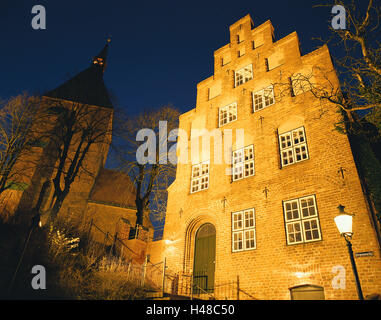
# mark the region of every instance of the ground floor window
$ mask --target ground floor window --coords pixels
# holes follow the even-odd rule
[[[232,251],[235,252],[239,251],[255,249],[256,247],[255,219],[255,212],[253,208],[241,211],[232,213]]]

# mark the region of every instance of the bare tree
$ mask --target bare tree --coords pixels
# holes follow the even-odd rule
[[[380,16],[380,8],[375,5],[374,1],[370,0],[366,3],[353,0],[344,1],[340,0],[334,0],[330,3],[316,6],[326,7],[330,9],[335,5],[339,5],[345,8],[346,20],[345,29],[333,29],[330,21],[326,22],[332,32],[328,39],[316,38],[321,43],[330,47],[334,65],[334,69],[324,65],[314,65],[310,70],[288,75],[288,81],[281,79],[273,85],[278,92],[278,99],[285,95],[296,94],[296,91],[311,92],[315,98],[335,104],[344,115],[344,121],[336,125],[338,130],[355,134],[363,134],[370,126],[364,127],[364,122],[359,121],[359,114],[363,115],[367,113],[367,121],[377,127],[379,132],[377,136],[381,136],[381,60],[380,33],[381,29],[379,24]],[[334,81],[337,75],[341,83]]]
[[[43,121],[44,116],[39,107],[40,98],[36,97],[32,97],[24,93],[12,98],[1,104],[0,115],[0,194],[6,190],[11,188],[22,189],[28,170],[37,165],[27,156],[33,146],[37,144],[36,136],[38,133],[36,124]]]
[[[334,61],[337,72],[340,79],[340,90],[322,90],[314,85],[311,85],[312,92],[316,98],[325,99],[337,105],[346,115],[348,122],[348,129],[355,131],[359,126],[352,126],[356,121],[353,112],[365,110],[369,112],[368,120],[381,130],[380,120],[381,114],[381,78],[380,13],[381,5],[377,6],[375,1],[370,0],[366,3],[353,0],[347,1],[335,0],[330,4],[321,5],[332,8],[333,5],[340,5],[345,8],[346,20],[346,24],[345,29],[335,29],[331,28],[331,37],[326,40],[319,39],[330,45],[335,50]]]
[[[177,129],[178,123],[179,111],[169,106],[165,106],[155,110],[146,110],[135,116],[126,118],[120,125],[118,134],[119,138],[118,143],[115,147],[118,160],[123,171],[129,174],[137,190],[135,202],[137,210],[136,217],[137,215],[136,225],[143,226],[143,219],[149,209],[160,220],[164,218],[166,198],[166,189],[175,175],[175,171],[176,167],[173,160],[173,153],[171,145],[168,141],[167,136],[173,129]],[[146,157],[146,161],[141,161],[140,156]],[[140,150],[144,151],[139,156]],[[141,137],[139,131],[144,134]],[[147,138],[143,141],[142,137]]]
[[[65,199],[69,193],[71,185],[80,174],[94,175],[97,168],[93,168],[93,164],[85,162],[91,156],[101,156],[111,142],[113,109],[90,106],[82,103],[48,99],[50,100],[46,101],[49,114],[55,117],[54,126],[45,133],[49,142],[48,148],[51,161],[49,165],[53,170],[52,183],[54,189],[52,203],[50,207],[50,220],[53,221],[56,217]]]

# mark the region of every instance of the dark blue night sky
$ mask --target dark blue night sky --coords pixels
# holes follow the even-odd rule
[[[141,108],[153,108],[170,103],[184,112],[194,107],[196,100],[196,84],[213,74],[213,51],[229,42],[229,25],[250,13],[256,27],[270,18],[275,29],[275,38],[279,39],[296,30],[301,42],[302,54],[311,51],[320,44],[311,38],[328,35],[329,21],[331,17],[330,8],[312,8],[313,2],[304,0],[240,1],[89,1],[82,0],[50,1],[41,1],[1,0],[0,15],[1,63],[0,98],[8,98],[23,91],[34,92],[43,92],[54,88],[89,65],[91,58],[101,50],[108,36],[112,36],[108,65],[105,75],[105,84],[117,99],[119,106],[132,113],[138,112]],[[44,5],[47,12],[47,29],[36,31],[31,28],[32,16],[31,9],[36,4]]]

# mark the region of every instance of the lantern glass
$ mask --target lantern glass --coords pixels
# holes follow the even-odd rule
[[[341,235],[352,235],[352,222],[353,218],[351,215],[345,214],[341,214],[343,215],[338,215],[338,216],[334,218],[334,220],[339,231]]]

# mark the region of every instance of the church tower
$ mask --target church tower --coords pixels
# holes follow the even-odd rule
[[[113,106],[107,89],[104,83],[103,77],[107,64],[107,58],[110,40],[109,38],[104,47],[96,56],[92,58],[91,63],[87,68],[54,89],[42,94],[41,105],[58,106],[71,110],[75,108],[83,108],[84,117],[89,112],[89,116],[97,114],[102,116],[102,130],[103,134],[88,150],[78,174],[71,185],[69,193],[65,199],[59,213],[66,214],[76,219],[80,219],[86,209],[87,201],[98,174],[105,164],[111,140],[111,136],[113,116]],[[51,141],[55,139],[51,137],[46,139],[42,138],[31,150],[16,163],[16,168],[28,166],[27,173],[20,176],[23,188],[16,190],[8,190],[1,196],[0,205],[8,219],[17,216],[23,219],[24,213],[29,215],[30,208],[34,208],[39,197],[44,182],[54,179],[58,165],[58,156],[55,152]],[[80,139],[74,135],[64,167],[69,167],[74,158]],[[43,210],[49,207],[53,193],[53,185],[51,184],[49,190],[41,208]],[[51,127],[58,126],[57,117],[52,117],[42,126]],[[62,175],[61,180],[65,180]]]
[[[44,96],[57,99],[67,100],[100,107],[112,109],[113,107],[106,87],[104,83],[103,77],[107,64],[107,57],[110,40],[109,38],[106,44],[99,54],[94,57],[90,66],[75,76],[56,88],[44,94]]]

